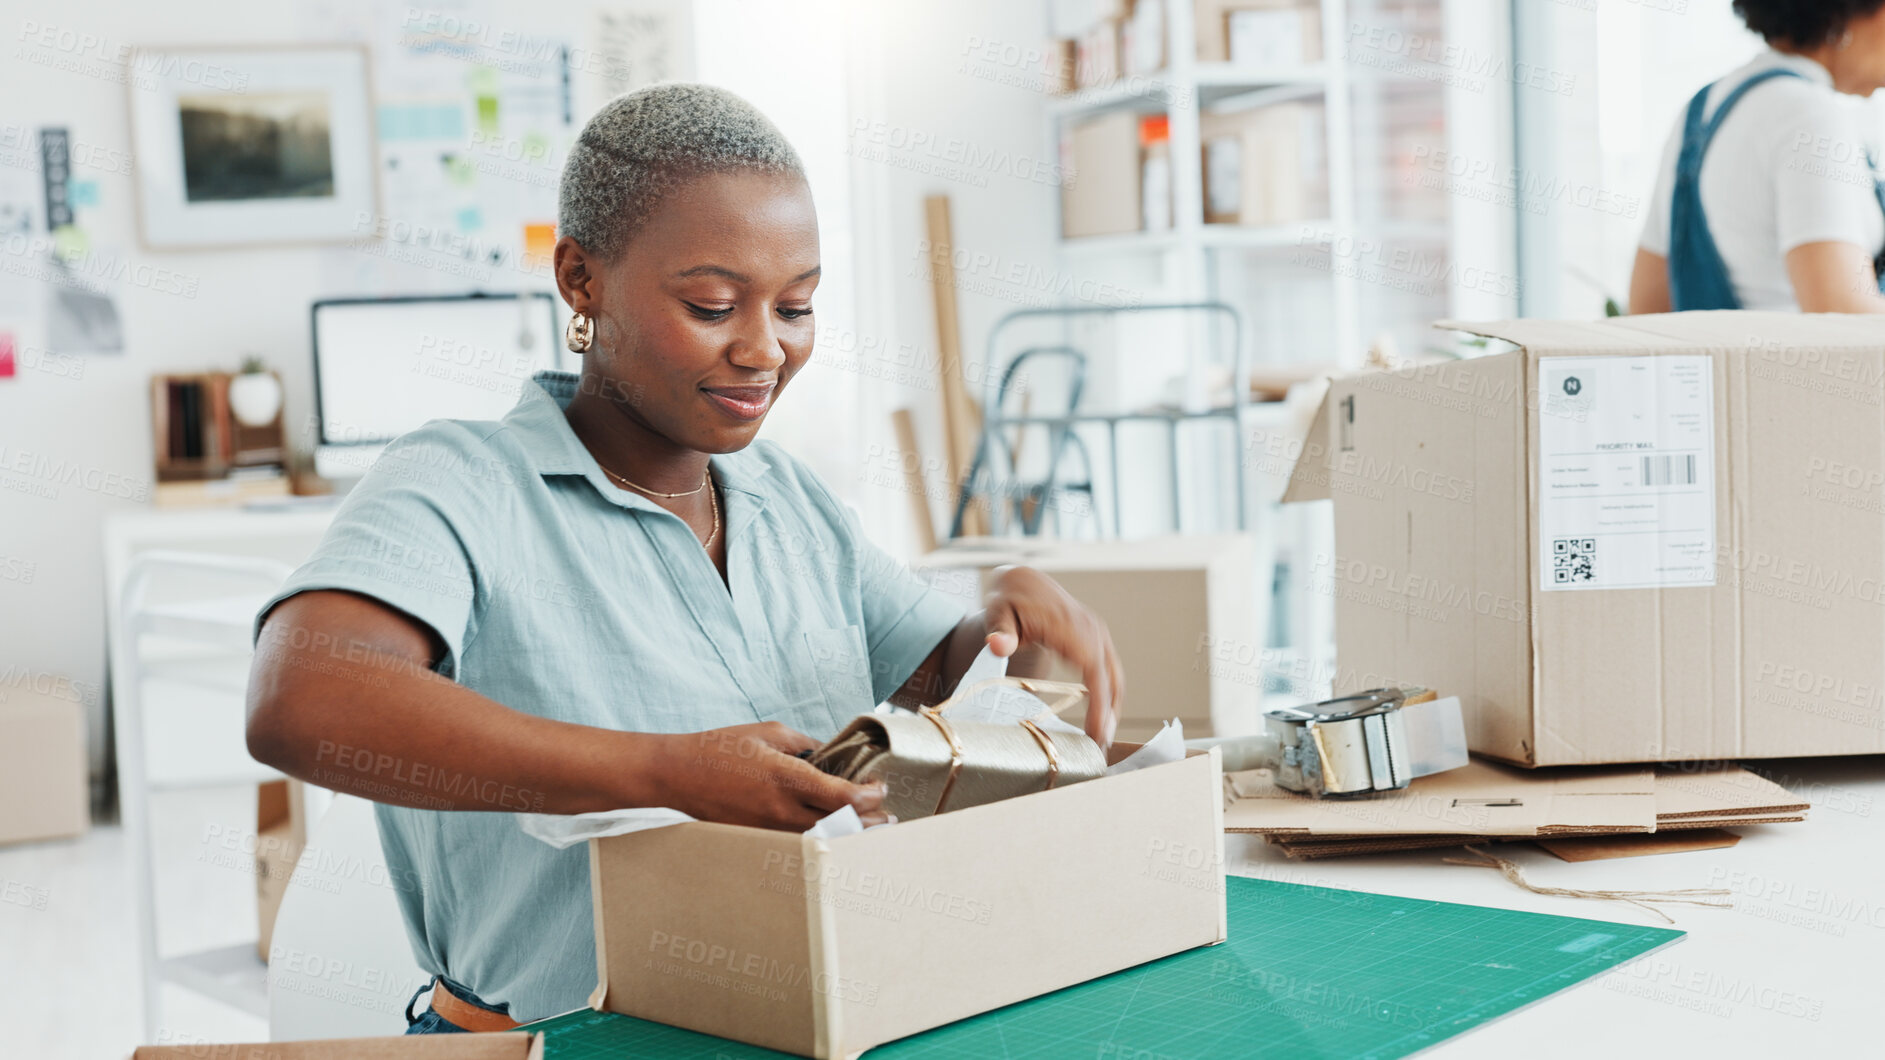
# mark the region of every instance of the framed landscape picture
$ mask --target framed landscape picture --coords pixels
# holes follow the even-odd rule
[[[354,45],[256,48],[141,48],[134,51],[127,69],[142,239],[149,249],[171,249],[343,241],[372,228],[370,219],[377,209],[375,147],[366,50]]]

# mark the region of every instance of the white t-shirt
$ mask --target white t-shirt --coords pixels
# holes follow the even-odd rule
[[[1758,71],[1784,66],[1805,76],[1773,78],[1749,90],[1727,115],[1705,154],[1700,173],[1700,197],[1707,222],[1743,309],[1798,311],[1784,256],[1794,247],[1824,240],[1857,244],[1873,257],[1885,243],[1885,222],[1866,155],[1874,140],[1863,100],[1834,91],[1829,72],[1813,60],[1767,50],[1713,85],[1703,115],[1708,119],[1727,92]],[[1681,116],[1665,148],[1655,193],[1650,201],[1640,247],[1666,258],[1670,241],[1670,207],[1683,130]]]

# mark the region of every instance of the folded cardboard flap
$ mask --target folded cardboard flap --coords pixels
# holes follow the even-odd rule
[[[1315,405],[1315,410],[1302,439],[1280,503],[1295,503],[1304,501],[1331,499],[1330,475],[1333,468],[1329,443],[1330,419],[1329,386],[1325,383],[1322,396]]]
[[[130,1060],[544,1060],[544,1036],[533,1033],[510,1032],[455,1035],[424,1035],[243,1044],[206,1042],[138,1047]]]
[[[599,981],[591,1006],[802,1055],[847,1057],[875,1045],[1226,937],[1219,757],[1214,749],[1158,766],[832,839],[698,821],[590,842]],[[1111,748],[1114,760],[1137,748],[1123,742]]]

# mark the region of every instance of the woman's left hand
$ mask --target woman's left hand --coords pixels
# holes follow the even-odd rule
[[[1045,574],[1023,565],[999,569],[994,588],[986,598],[984,617],[989,648],[998,656],[1009,657],[1024,643],[1049,648],[1079,668],[1089,695],[1085,732],[1103,747],[1111,745],[1124,692],[1123,669],[1105,622]]]

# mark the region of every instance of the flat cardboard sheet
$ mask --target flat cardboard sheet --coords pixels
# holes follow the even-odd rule
[[[1417,779],[1403,792],[1368,800],[1316,800],[1277,788],[1264,770],[1226,774],[1226,831],[1262,834],[1289,857],[1299,859],[1437,848],[1532,837],[1595,839],[1670,832],[1669,849],[1693,849],[1688,833],[1748,825],[1802,822],[1809,805],[1781,786],[1731,763],[1677,764],[1648,769],[1586,768],[1526,770],[1476,758],[1462,769]],[[1646,802],[1651,814],[1649,821],[1603,819],[1624,804],[1641,813]],[[1639,789],[1632,804],[1614,789],[1642,788],[1649,777],[1647,797]],[[1512,818],[1492,816],[1514,810]]]
[[[1739,842],[1739,835],[1719,827],[1651,834],[1541,838],[1533,840],[1535,844],[1564,861],[1577,862],[1684,852],[1732,847]]]
[[[1658,767],[1656,779],[1657,816],[1660,821],[1716,816],[1726,813],[1743,814],[1804,814],[1810,804],[1784,787],[1741,767],[1731,764],[1721,764],[1699,769],[1684,764]]]
[[[1361,837],[1340,837],[1332,839],[1305,839],[1273,835],[1264,837],[1292,859],[1305,860],[1328,857],[1457,847],[1473,844],[1529,841],[1539,843],[1562,840],[1615,840],[1641,839],[1646,842],[1660,835],[1674,845],[1671,849],[1689,849],[1681,845],[1685,836],[1694,832],[1708,833],[1726,827],[1797,822],[1805,818],[1793,816],[1684,821],[1652,833],[1632,833],[1568,835],[1541,837],[1496,837],[1452,835]],[[1644,854],[1664,851],[1645,849]]]
[[[1314,799],[1277,787],[1266,770],[1226,774],[1225,829],[1230,832],[1328,837],[1348,836],[1417,835],[1531,836],[1569,830],[1595,828],[1611,831],[1653,832],[1656,827],[1656,797],[1652,771],[1646,768],[1620,768],[1539,773],[1476,758],[1464,768],[1414,779],[1403,791],[1358,800]]]

